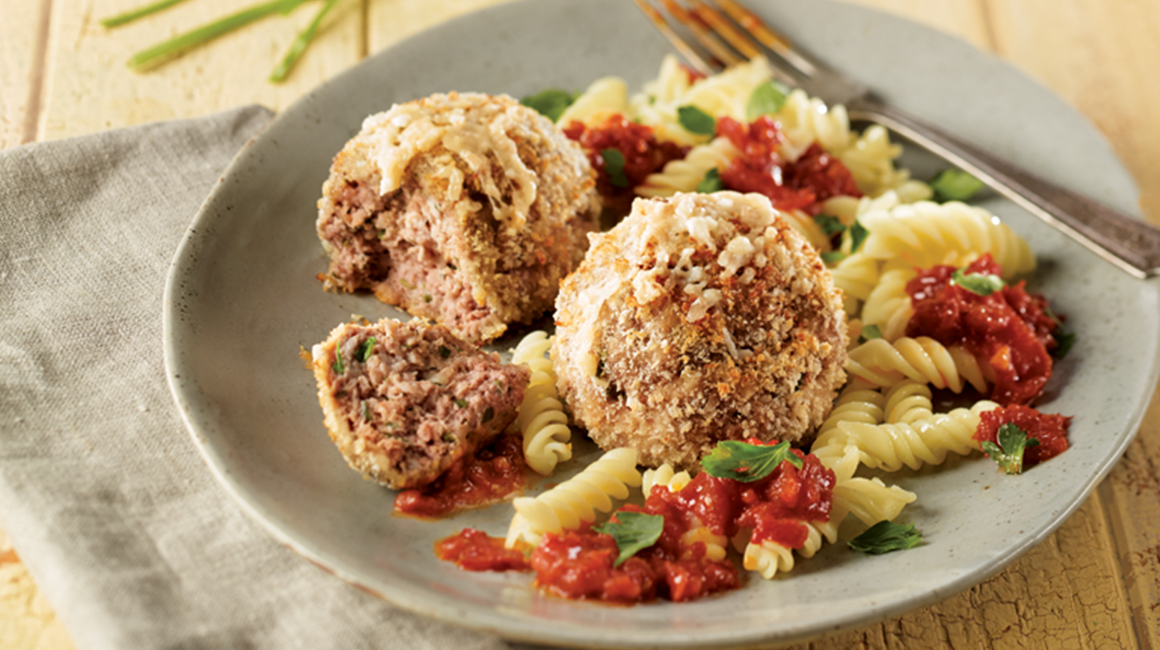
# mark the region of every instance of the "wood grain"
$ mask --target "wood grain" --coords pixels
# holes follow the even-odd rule
[[[49,0],[28,2],[8,2],[3,9],[3,17],[0,21],[0,149],[28,142],[34,139],[40,99],[39,94],[43,69],[44,36],[47,30]]]
[[[360,2],[344,2],[327,18],[316,39],[290,78],[278,86],[265,81],[296,35],[312,18],[318,3],[306,3],[286,18],[278,15],[253,23],[144,74],[131,71],[124,64],[135,52],[181,32],[235,12],[240,4],[232,0],[196,0],[113,30],[102,27],[98,20],[140,5],[142,0],[56,0],[50,37],[49,64],[51,70],[46,87],[39,140],[48,140],[150,121],[200,116],[248,103],[259,103],[276,110],[284,107],[314,87],[360,60],[364,43]]]

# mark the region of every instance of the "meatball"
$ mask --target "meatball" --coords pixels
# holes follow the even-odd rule
[[[369,289],[383,302],[401,307],[413,315],[436,320],[467,342],[482,343],[502,335],[510,323],[531,323],[551,307],[561,281],[585,255],[587,233],[596,229],[601,206],[593,170],[581,147],[564,136],[551,121],[509,97],[453,92],[393,106],[390,110],[366,118],[361,131],[335,157],[318,206],[317,232],[330,259],[326,288],[350,291]]]
[[[344,323],[333,330],[326,341],[314,347],[312,364],[327,430],[349,465],[368,478],[396,489],[422,486],[434,480],[456,460],[474,450],[504,430],[517,415],[530,374],[526,368],[501,364],[498,355],[484,352],[454,336],[447,328],[417,321],[406,323],[385,319],[374,324]]]
[[[782,219],[763,195],[720,192],[712,194],[679,194],[667,199],[637,199],[629,216],[609,232],[592,236],[592,246],[582,265],[564,281],[557,302],[557,334],[552,354],[560,391],[576,419],[601,448],[635,447],[643,464],[655,466],[663,462],[690,469],[720,441],[751,438],[797,442],[824,419],[845,376],[846,336],[841,296],[815,250]]]

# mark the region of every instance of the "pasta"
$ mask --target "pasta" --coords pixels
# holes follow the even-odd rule
[[[861,317],[863,323],[876,325],[883,339],[893,342],[905,335],[906,327],[914,311],[910,297],[906,290],[907,283],[918,275],[912,267],[887,270],[881,276],[878,283],[870,293],[862,306]]]
[[[526,464],[538,473],[547,476],[551,475],[557,464],[571,458],[571,431],[556,388],[556,376],[550,360],[546,358],[553,341],[544,331],[535,331],[524,337],[513,352],[513,363],[529,366],[532,372],[517,418],[517,424],[523,436],[523,445]]]
[[[674,468],[668,463],[664,463],[659,468],[646,470],[642,476],[642,493],[647,498],[652,492],[653,487],[658,486],[666,487],[672,492],[678,492],[691,481],[691,476],[687,471],[675,472]]]
[[[928,386],[922,383],[911,380],[906,380],[892,386],[886,394],[885,417],[885,422],[909,424],[932,416],[932,393]]]
[[[946,347],[929,337],[908,338],[904,337],[892,343],[882,339],[871,340],[850,351],[846,369],[848,374],[880,387],[888,387],[908,378],[915,381],[931,384],[937,388],[947,388],[959,394],[965,386],[964,381],[983,394],[987,391],[988,383],[984,375],[984,371],[974,356],[959,346]]]
[[[641,474],[636,470],[637,450],[629,448],[620,448],[608,452],[577,475],[534,498],[520,497],[513,502],[517,514],[513,517],[505,544],[512,549],[520,539],[532,544],[538,544],[543,534],[550,532],[557,533],[579,527],[580,523],[595,521],[596,511],[609,512],[613,506],[612,498],[623,499],[629,497],[629,487],[641,486]]]
[[[623,114],[627,111],[628,103],[627,84],[619,77],[604,77],[593,82],[557,119],[558,123],[566,126],[575,120],[590,125],[597,123],[610,116],[617,114]]]
[[[823,447],[839,444],[856,447],[860,453],[860,461],[867,466],[897,472],[903,465],[916,470],[927,464],[937,465],[943,463],[948,452],[965,455],[980,447],[972,437],[979,424],[981,414],[999,406],[995,403],[983,399],[969,409],[963,408],[906,423],[872,425],[858,422],[842,422],[815,443]]]
[[[671,161],[659,172],[649,175],[643,184],[634,189],[639,196],[651,197],[670,196],[678,192],[690,192],[695,191],[708,172],[713,169],[724,169],[740,152],[728,138],[718,137],[708,143],[693,147],[685,158]]]

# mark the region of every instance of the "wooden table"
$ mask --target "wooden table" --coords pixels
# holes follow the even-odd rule
[[[301,7],[286,20],[264,20],[146,75],[131,74],[122,64],[132,52],[182,28],[226,14],[240,4],[232,0],[193,0],[143,22],[108,32],[96,20],[142,4],[144,0],[0,0],[0,148],[84,134],[148,121],[197,116],[255,101],[278,110],[367,55],[430,25],[498,0],[348,0],[338,8],[288,83],[277,86],[262,81],[297,32],[309,22],[315,5]],[[1154,400],[1138,438],[1096,494],[1047,541],[994,578],[940,604],[808,645],[813,648],[1160,648],[1160,402]],[[899,14],[957,36],[1006,59],[1049,86],[1086,115],[1104,132],[1141,186],[1143,212],[1160,224],[1160,0],[855,0],[860,4]],[[72,647],[69,638],[0,532],[0,647],[12,650],[58,650]]]

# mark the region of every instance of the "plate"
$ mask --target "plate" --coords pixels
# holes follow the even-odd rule
[[[298,356],[350,316],[402,316],[369,296],[325,294],[315,277],[327,264],[314,232],[315,204],[333,156],[367,116],[402,101],[450,90],[526,95],[550,87],[581,89],[599,76],[619,74],[635,89],[655,75],[668,46],[632,4],[621,0],[538,0],[505,5],[451,21],[380,53],[319,88],[277,117],[233,162],[180,245],[166,287],[164,341],[168,380],[186,422],[214,474],[242,506],[279,540],[342,577],[416,613],[514,638],[562,645],[641,648],[728,647],[787,641],[866,623],[944,599],[989,577],[1047,537],[1078,506],[1118,459],[1134,435],[1156,380],[1160,297],[1156,283],[1134,280],[1006,201],[991,198],[984,203],[1033,244],[1041,262],[1031,288],[1046,293],[1080,339],[1058,368],[1040,407],[1074,416],[1071,451],[1019,477],[1006,477],[977,456],[890,478],[920,495],[906,516],[924,532],[925,544],[913,550],[880,556],[859,556],[841,545],[829,546],[780,580],[750,579],[741,590],[689,604],[659,603],[628,608],[571,602],[539,594],[526,574],[471,574],[434,558],[431,542],[469,525],[502,535],[513,510],[506,504],[432,524],[390,516],[393,494],[349,471],[325,433],[312,376]],[[751,1],[758,13],[835,66],[874,85],[887,100],[1042,175],[1127,212],[1136,212],[1136,189],[1108,145],[1084,119],[1052,94],[1012,68],[946,35],[866,9],[824,2]],[[913,153],[907,163],[925,173],[933,162]],[[572,473],[596,452],[582,444]]]

